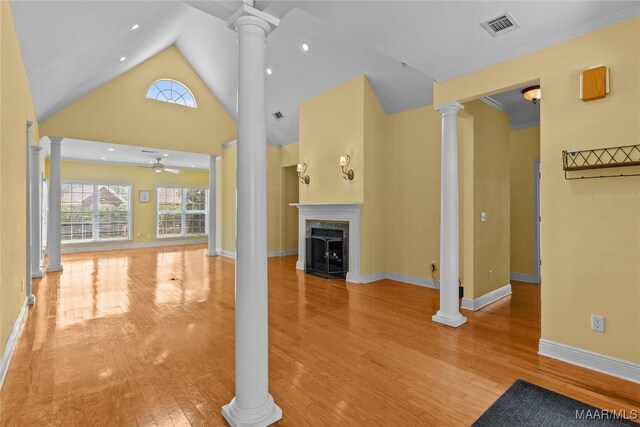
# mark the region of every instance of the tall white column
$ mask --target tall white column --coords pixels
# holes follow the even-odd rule
[[[47,244],[48,258],[48,263],[46,272],[51,272],[62,271],[61,256],[61,153],[61,143],[63,138],[55,137],[50,137],[51,144],[50,163],[49,207],[47,224],[48,230]]]
[[[458,103],[451,103],[436,108],[442,115],[441,181],[441,213],[440,252],[441,273],[440,296],[440,308],[431,320],[453,327],[458,327],[468,320],[459,313],[459,220],[458,197],[458,146],[457,117],[458,111],[464,107]]]
[[[274,402],[268,390],[268,294],[267,271],[267,160],[266,131],[265,72],[266,35],[278,24],[278,20],[244,3],[237,12],[229,19],[228,24],[238,32],[239,63],[238,68],[237,205],[235,309],[235,398],[222,408],[222,414],[231,426],[268,426],[282,418],[282,411]]]
[[[42,277],[42,272],[40,267],[41,263],[41,218],[42,214],[41,205],[41,181],[40,156],[41,146],[30,145],[30,174],[29,178],[30,184],[30,219],[31,233],[30,246],[31,278],[38,278]]]
[[[216,247],[216,161],[217,155],[210,155],[209,164],[209,185],[208,208],[208,214],[207,218],[208,224],[208,247],[207,256],[217,256],[218,254]]]

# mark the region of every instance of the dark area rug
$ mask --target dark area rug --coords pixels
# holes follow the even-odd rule
[[[560,427],[571,426],[630,426],[639,427],[635,422],[622,418],[635,416],[629,411],[623,413],[603,410],[589,405],[522,380],[518,380],[472,425],[476,427],[537,427],[556,426]]]

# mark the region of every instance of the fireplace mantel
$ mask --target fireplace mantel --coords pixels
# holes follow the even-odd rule
[[[296,264],[297,269],[305,270],[306,250],[306,222],[309,220],[332,221],[344,221],[349,223],[349,270],[346,276],[346,281],[354,283],[361,283],[360,265],[361,253],[361,215],[362,203],[295,203],[290,206],[296,206],[299,212],[298,251],[298,260]]]

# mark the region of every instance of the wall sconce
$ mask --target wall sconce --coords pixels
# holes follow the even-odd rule
[[[302,183],[308,185],[310,182],[310,176],[305,174],[308,167],[309,166],[305,163],[301,163],[303,164],[297,164],[297,169],[299,180]]]
[[[344,176],[342,177],[346,180],[350,180],[350,181],[354,179],[354,173],[353,169],[348,169],[348,167],[350,163],[351,158],[347,153],[346,155],[340,156],[339,165],[341,166],[342,172]]]

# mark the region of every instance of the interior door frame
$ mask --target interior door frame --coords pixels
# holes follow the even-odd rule
[[[534,278],[539,285],[541,282],[541,245],[540,247],[541,233],[540,192],[540,186],[541,174],[540,165],[541,167],[540,159],[533,159],[533,186],[534,208],[534,219],[533,224],[534,230],[534,260],[533,258],[534,266]]]

